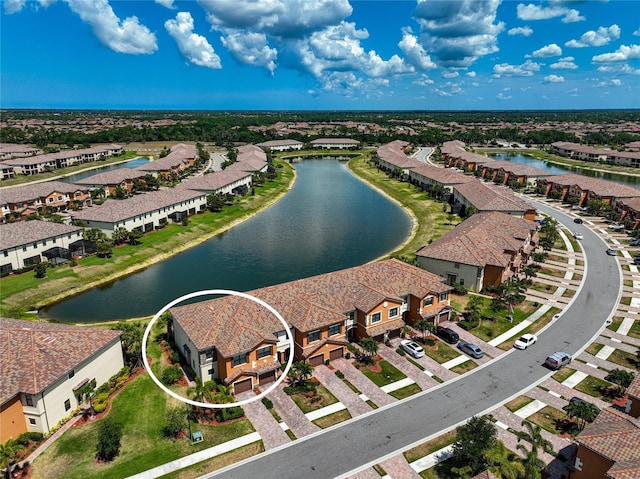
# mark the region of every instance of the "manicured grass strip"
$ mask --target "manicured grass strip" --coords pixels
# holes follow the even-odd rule
[[[374,465],[373,468],[381,477],[383,477],[387,475],[386,471],[379,465]]]
[[[451,371],[458,374],[463,374],[478,367],[478,366],[475,362],[471,360],[468,360],[458,365],[451,368]]]
[[[534,399],[528,397],[523,395],[521,395],[508,402],[504,405],[509,411],[514,412],[534,401]]]
[[[574,389],[585,393],[591,396],[600,398],[604,400],[607,400],[600,391],[605,388],[613,384],[609,382],[592,376],[588,376],[575,386]]]
[[[442,341],[436,341],[437,349],[425,348],[425,354],[441,364],[447,361],[455,358],[459,356],[459,354],[456,350],[452,348]]]
[[[297,439],[297,438],[291,429],[284,430],[287,435],[292,441]]]
[[[588,353],[595,356],[604,346],[603,344],[596,343],[592,343],[584,350]]]
[[[555,435],[561,432],[556,426],[559,422],[567,417],[566,413],[550,406],[545,406],[545,407],[528,417],[527,420],[538,425],[550,433]]]
[[[321,385],[318,385],[314,396],[308,397],[302,394],[295,394],[291,396],[292,399],[305,414],[329,405],[338,402],[337,398],[325,387]]]
[[[561,383],[567,379],[571,376],[576,372],[576,370],[568,367],[565,367],[553,374],[552,378],[558,382]]]
[[[411,363],[415,366],[422,371],[424,371],[426,368],[424,366],[417,362],[407,355],[403,356]]]
[[[421,444],[403,453],[407,462],[411,463],[437,451],[449,445],[453,444],[456,440],[456,431],[452,430],[434,439]]]
[[[553,316],[561,311],[560,308],[552,307],[541,317],[527,328],[500,344],[497,348],[504,350],[510,350],[513,346],[513,342],[522,335],[526,333],[530,333],[534,334],[541,330],[545,326],[552,320]]]
[[[352,418],[352,417],[348,410],[346,409],[334,413],[317,419],[312,422],[319,427],[323,429],[348,420]]]
[[[387,385],[398,381],[407,377],[404,374],[387,361],[381,359],[378,363],[381,368],[380,373],[366,368],[361,369],[361,372],[379,387]]]
[[[389,394],[396,399],[401,400],[418,393],[423,390],[415,383],[409,385],[395,391],[390,392]]]
[[[635,354],[630,353],[619,349],[615,349],[613,353],[607,358],[607,361],[629,368],[636,368],[640,366],[640,358]]]

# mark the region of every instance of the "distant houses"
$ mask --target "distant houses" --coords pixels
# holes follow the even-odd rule
[[[558,155],[584,161],[588,161],[633,167],[640,167],[640,153],[631,143],[631,151],[620,151],[608,149],[597,148],[580,144],[568,142],[555,142],[550,145],[554,152]]]
[[[0,383],[0,444],[10,439],[17,439],[20,434],[30,431],[49,433],[61,421],[74,412],[81,402],[81,387],[93,381],[98,385],[105,383],[124,366],[120,332],[102,328],[75,326],[0,318],[0,364],[2,368],[2,379]]]
[[[357,140],[349,138],[320,138],[313,140],[310,142],[313,148],[318,149],[358,149],[361,143]]]
[[[280,152],[301,150],[305,144],[302,142],[297,140],[285,139],[287,140],[278,140],[266,141],[255,145],[265,150]]]

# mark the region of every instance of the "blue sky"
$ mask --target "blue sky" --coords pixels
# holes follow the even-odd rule
[[[184,2],[173,0],[3,0],[0,15],[0,106],[8,108],[192,109],[237,110],[476,110],[640,108],[640,1],[607,1],[549,0],[540,2],[503,0],[417,1],[333,0],[204,0]]]

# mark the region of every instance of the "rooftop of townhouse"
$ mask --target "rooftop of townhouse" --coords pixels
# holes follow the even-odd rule
[[[36,242],[45,240],[82,231],[81,227],[74,226],[46,221],[36,220],[30,221],[20,221],[13,223],[9,223],[0,225],[0,249],[5,250],[31,244]]]

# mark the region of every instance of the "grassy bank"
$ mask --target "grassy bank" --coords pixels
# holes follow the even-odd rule
[[[405,208],[412,218],[414,223],[411,235],[401,247],[389,256],[403,257],[410,261],[415,259],[415,252],[454,227],[461,219],[457,216],[453,217],[450,224],[448,215],[442,211],[443,203],[428,199],[428,195],[413,185],[390,178],[387,174],[368,164],[364,157],[359,157],[349,161],[348,166],[353,173],[363,180],[379,190]]]
[[[114,248],[112,258],[101,258],[94,256],[81,259],[75,267],[64,265],[47,270],[47,278],[37,280],[33,271],[0,279],[0,289],[2,293],[2,300],[0,304],[0,315],[6,317],[33,318],[33,311],[99,285],[105,284],[143,269],[204,241],[247,219],[276,201],[294,184],[295,172],[292,167],[285,163],[279,163],[278,178],[273,182],[267,182],[264,186],[255,188],[255,194],[238,199],[232,206],[228,206],[220,213],[205,212],[191,217],[187,226],[179,224],[171,224],[160,230],[143,235],[142,244],[134,246],[126,245]]]

